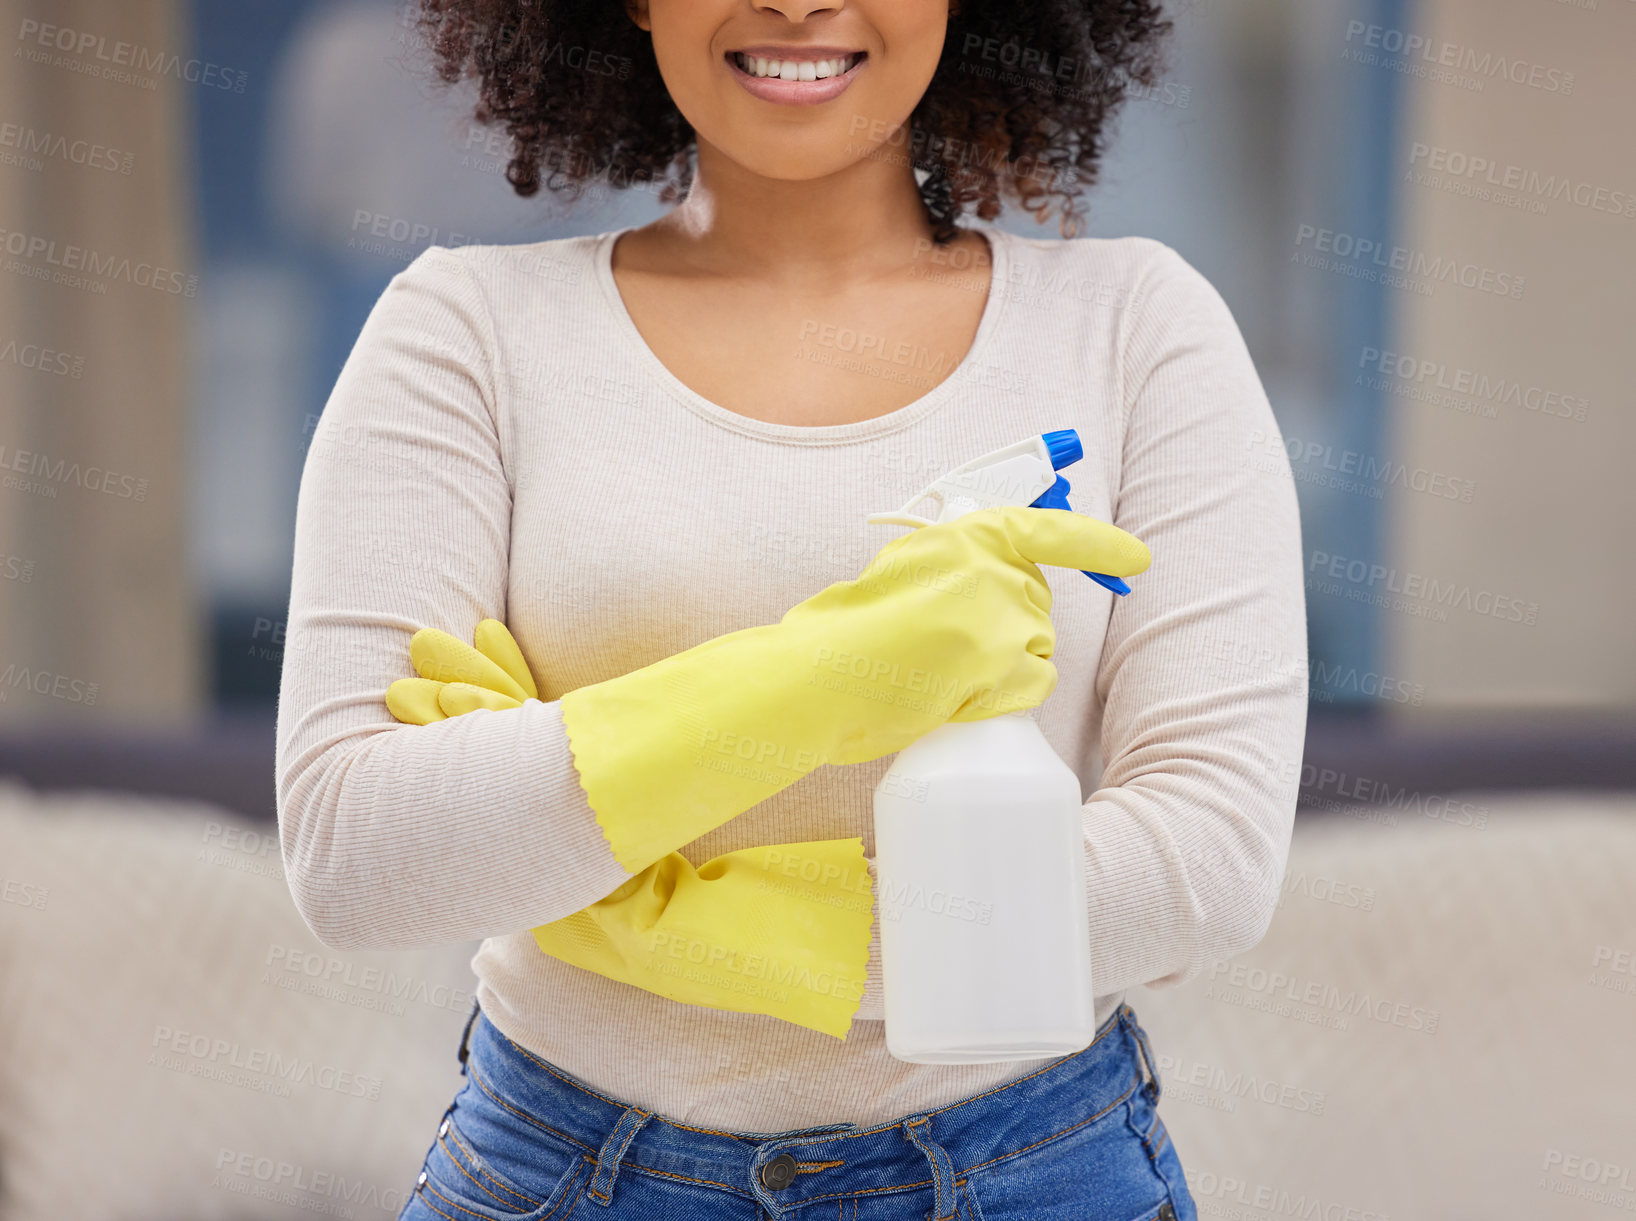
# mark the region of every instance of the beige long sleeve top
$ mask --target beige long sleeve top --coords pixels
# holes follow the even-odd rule
[[[483,938],[473,962],[485,1015],[517,1043],[615,1096],[677,1120],[746,1132],[889,1119],[981,1092],[1049,1061],[926,1066],[896,1061],[885,1046],[876,933],[865,999],[844,1041],[773,1018],[678,1003],[544,955],[527,930],[586,907],[625,882],[577,780],[556,702],[564,692],[628,672],[727,632],[769,622],[830,582],[852,578],[899,529],[866,525],[866,513],[895,509],[946,469],[1034,433],[1077,428],[1085,458],[1069,469],[1074,509],[1113,522],[1148,544],[1154,561],[1121,598],[1070,570],[1049,568],[1059,683],[1037,716],[1046,737],[1081,778],[1093,982],[1100,1022],[1135,984],[1176,984],[1259,940],[1275,906],[1296,804],[1307,690],[1303,568],[1295,487],[1276,422],[1238,328],[1218,292],[1172,248],[1150,239],[1028,239],[979,223],[992,248],[992,282],[973,345],[951,373],[905,407],[863,422],[805,427],[754,421],[704,399],[667,371],[626,313],[610,268],[614,232],[527,244],[429,248],[389,282],[344,364],[308,451],[299,492],[292,589],[277,730],[277,794],[284,865],[297,906],[316,935],[333,948],[386,948]],[[409,637],[429,625],[466,639],[485,616],[509,625],[541,687],[541,700],[416,727],[393,720],[382,699],[391,681],[410,675]],[[872,793],[890,760],[824,767],[683,848],[692,863],[747,846],[858,836],[873,857]],[[887,356],[867,371],[910,377]]]

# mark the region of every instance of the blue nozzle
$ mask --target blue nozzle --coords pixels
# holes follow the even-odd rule
[[[1080,460],[1083,456],[1082,445],[1074,429],[1064,429],[1041,434],[1048,450],[1055,471]]]
[[[1074,430],[1069,429],[1043,434],[1042,438],[1050,451],[1054,470],[1078,461],[1083,455],[1081,444]],[[1038,497],[1029,507],[1053,508],[1071,511],[1068,494],[1072,486],[1065,477],[1058,475],[1053,485]],[[1130,586],[1120,578],[1104,574],[1081,570],[1089,578],[1118,595],[1129,594]]]
[[[1119,595],[1124,595],[1130,592],[1130,586],[1120,578],[1081,570],[1086,575],[1099,584]]]

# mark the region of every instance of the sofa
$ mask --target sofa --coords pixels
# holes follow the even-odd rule
[[[1636,1203],[1636,790],[1463,791],[1426,801],[1302,810],[1279,908],[1260,946],[1177,987],[1135,989],[1127,998],[1152,1037],[1164,1116],[1204,1217],[1345,1219],[1605,1217]],[[460,1078],[455,1052],[471,1003],[470,943],[379,953],[330,951],[309,934],[284,888],[274,825],[210,801],[74,787],[44,790],[3,778],[0,808],[0,1217],[13,1221],[53,1218],[268,1218],[318,1214],[395,1217]]]

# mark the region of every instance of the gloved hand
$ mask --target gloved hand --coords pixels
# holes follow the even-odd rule
[[[684,1003],[772,1016],[843,1039],[864,997],[874,919],[872,886],[861,837],[752,847],[721,854],[695,869],[680,853],[672,852],[593,905],[531,932],[542,950],[569,963]]]
[[[395,680],[387,689],[386,704],[397,720],[425,725],[481,707],[497,710],[519,707],[525,699],[538,698],[538,688],[513,636],[499,620],[483,619],[476,627],[473,647],[438,629],[421,629],[411,638],[410,659],[420,678]]]
[[[718,855],[697,868],[678,852],[668,853],[592,906],[531,931],[541,950],[566,962],[683,1003],[764,1014],[843,1039],[863,998],[873,926],[872,882],[860,837],[754,847]],[[388,708],[398,720],[424,725],[479,709],[517,708],[539,690],[513,637],[500,621],[485,618],[475,630],[475,648],[438,629],[422,629],[411,639],[410,656],[420,677],[396,680],[385,693]]]
[[[1067,510],[1003,506],[976,511],[902,535],[884,546],[857,579],[833,584],[790,609],[778,623],[728,633],[623,676],[578,688],[561,696],[562,717],[583,789],[617,860],[633,874],[783,789],[823,763],[854,764],[895,752],[947,720],[973,720],[1040,705],[1056,685],[1050,591],[1037,563],[1129,577],[1146,569],[1151,557],[1142,542],[1108,523]]]

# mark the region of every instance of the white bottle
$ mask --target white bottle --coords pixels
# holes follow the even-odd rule
[[[874,836],[887,1048],[896,1059],[918,1063],[977,1063],[1061,1056],[1081,1050],[1095,1038],[1082,820],[1083,800],[1078,776],[1053,750],[1029,710],[940,726],[899,752],[874,793]],[[1054,472],[1082,456],[1076,434],[1063,429],[996,451],[945,475],[898,513],[871,515],[869,522],[920,526],[1004,503],[1067,509],[1067,481]],[[929,496],[939,506],[936,519],[914,516],[907,511]],[[1086,573],[1118,594],[1129,590],[1120,579]]]

